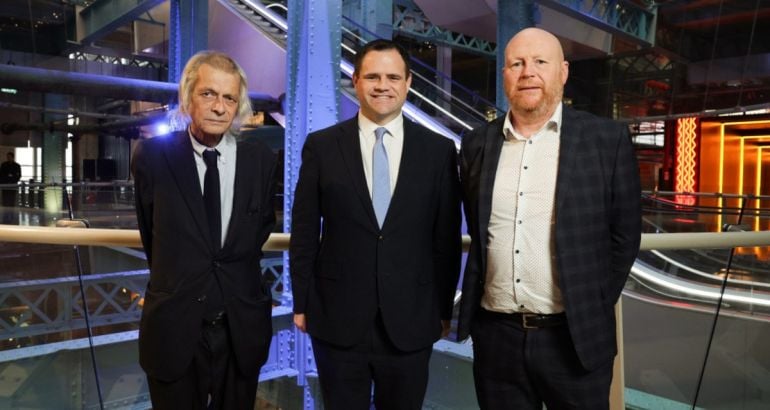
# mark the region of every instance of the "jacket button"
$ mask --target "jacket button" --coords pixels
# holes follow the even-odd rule
[[[201,303],[205,301],[207,298],[207,296],[205,295],[203,295],[197,298],[197,302]]]
[[[384,236],[380,235],[378,236],[378,240],[382,241],[383,239],[384,241]]]

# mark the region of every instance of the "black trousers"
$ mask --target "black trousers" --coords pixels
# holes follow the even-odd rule
[[[17,188],[2,188],[0,191],[0,195],[2,198],[2,206],[7,207],[15,207],[17,200]]]
[[[227,323],[214,326],[203,326],[202,336],[190,367],[181,379],[171,382],[161,381],[148,376],[148,381],[153,410],[200,410],[204,409],[243,410],[253,410],[256,397],[258,377],[248,378],[241,375],[230,346],[230,340]]]
[[[432,346],[413,352],[404,352],[397,349],[389,339],[379,316],[364,341],[351,347],[341,347],[330,344],[316,338],[312,338],[315,360],[318,371],[325,410],[370,410],[372,401],[372,389],[374,393],[374,403],[377,410],[398,410],[421,409],[427,387],[429,362],[432,351]]]
[[[526,329],[514,321],[481,310],[476,315],[471,328],[474,357],[473,371],[478,402],[481,410],[506,409],[529,410],[541,410],[544,402],[549,410],[573,409],[590,410],[609,410],[609,394],[612,375],[612,361],[594,371],[586,371],[581,365],[574,349],[566,323],[558,326],[533,329]]]

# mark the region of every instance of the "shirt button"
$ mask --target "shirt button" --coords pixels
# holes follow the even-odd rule
[[[528,169],[528,166],[524,166],[523,169],[526,170]]]
[[[528,140],[528,144],[532,144],[534,142],[532,140]]]
[[[525,193],[521,192],[520,191],[519,196],[523,196],[523,194]]]
[[[516,283],[520,283],[521,281],[521,279],[516,279]]]
[[[521,306],[520,304],[520,308],[524,309],[522,308],[526,307],[522,304]]]
[[[515,253],[518,254],[520,253],[520,250],[516,249],[518,250],[515,250]]]
[[[518,220],[518,224],[522,224],[522,220]]]

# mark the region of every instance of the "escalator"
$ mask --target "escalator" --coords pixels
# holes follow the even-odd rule
[[[286,20],[286,7],[279,3],[266,5],[256,0],[220,0],[214,4],[220,9],[211,12],[214,18],[210,26],[210,43],[232,54],[244,67],[250,80],[251,88],[275,95],[281,94],[285,86],[285,57],[287,25]],[[435,83],[439,80],[445,82],[450,81],[444,74],[437,72],[418,60],[412,59],[412,84],[403,113],[409,118],[440,134],[459,142],[463,134],[485,123],[489,112],[494,113],[497,108],[491,103],[459,84],[452,82],[450,92]],[[343,98],[341,102],[341,118],[348,118],[357,111],[357,101],[351,80],[353,69],[352,61],[357,50],[374,36],[363,27],[348,18],[343,18],[342,36],[341,85]],[[227,44],[234,38],[242,38],[247,30],[246,25],[253,32],[259,32],[261,36],[249,42],[257,45],[245,48],[258,52],[260,63],[270,62],[271,72],[255,68],[248,70],[255,58],[254,53],[241,48],[235,49]],[[227,16],[221,9],[226,9],[235,16]],[[275,60],[280,60],[283,64],[279,66]],[[279,124],[284,119],[278,117]]]

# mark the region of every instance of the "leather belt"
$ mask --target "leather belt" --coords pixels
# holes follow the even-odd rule
[[[480,310],[491,317],[513,322],[526,329],[534,329],[560,326],[566,324],[567,322],[566,314],[564,312],[555,314],[548,314],[526,313],[519,312],[513,313],[506,313],[490,311],[483,309]]]
[[[204,327],[214,327],[223,326],[226,322],[227,316],[225,311],[221,311],[216,313],[213,317],[205,318],[202,321]]]

